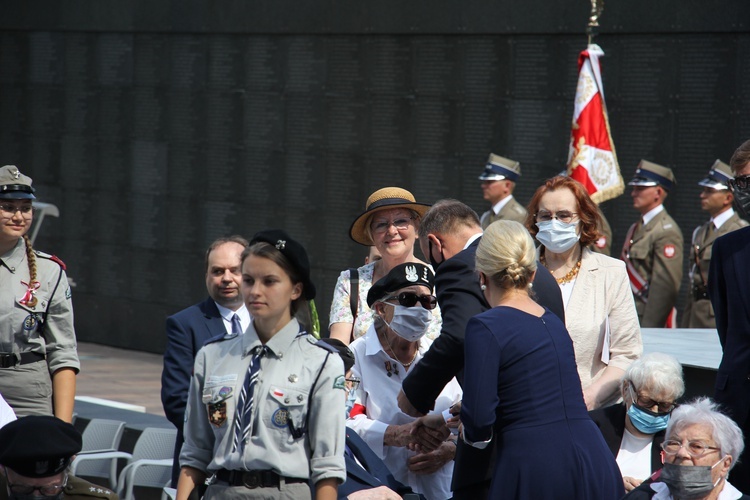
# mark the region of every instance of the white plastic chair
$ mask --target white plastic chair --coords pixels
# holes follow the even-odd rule
[[[122,500],[133,500],[133,488],[137,486],[157,488],[162,489],[167,482],[171,480],[172,467],[174,458],[174,451],[177,429],[153,428],[147,428],[143,432],[136,443],[133,453],[130,457],[126,466],[119,475],[116,491]]]
[[[104,455],[118,450],[126,423],[122,421],[94,418],[87,425],[82,434],[82,450],[71,465],[71,474],[81,476],[108,478],[110,489],[114,489],[117,482],[117,459]]]

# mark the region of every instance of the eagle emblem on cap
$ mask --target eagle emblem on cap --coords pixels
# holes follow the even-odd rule
[[[410,282],[417,282],[419,279],[417,271],[415,266],[407,266],[405,269],[405,278]]]
[[[19,179],[21,174],[17,167],[13,166],[11,166],[10,172],[14,179]]]
[[[284,240],[278,240],[275,246],[278,250],[282,250],[285,249],[286,241]]]

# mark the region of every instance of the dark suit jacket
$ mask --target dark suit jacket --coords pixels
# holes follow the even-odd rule
[[[162,375],[161,399],[167,419],[175,425],[178,432],[175,447],[175,464],[173,470],[173,482],[175,486],[179,470],[179,454],[183,441],[183,425],[188,391],[193,371],[194,359],[197,353],[207,340],[220,335],[226,335],[226,330],[218,309],[213,299],[208,298],[202,302],[189,307],[167,318],[166,323],[167,344],[164,355],[164,365]]]
[[[369,447],[355,431],[346,428],[346,446],[362,465],[362,467],[346,453],[345,458],[347,477],[345,482],[338,487],[338,499],[344,499],[350,494],[356,491],[369,489],[381,486],[386,486],[400,494],[410,493],[412,490],[395,479],[384,463]]]
[[[589,414],[600,430],[610,450],[615,458],[617,457],[625,430],[625,424],[626,408],[624,404],[616,404],[591,411],[590,410]],[[651,474],[662,467],[661,458],[661,444],[664,440],[665,436],[665,431],[660,431],[654,435],[651,452]]]
[[[717,330],[723,350],[723,355],[716,378],[715,400],[723,406],[744,432],[747,449],[750,433],[750,227],[729,233],[714,241],[709,271],[709,295],[714,309]],[[732,471],[732,484],[745,493],[750,493],[750,462],[742,459]]]
[[[412,405],[423,414],[433,409],[435,401],[443,388],[454,376],[463,383],[464,351],[463,347],[466,326],[468,319],[490,308],[483,295],[475,268],[475,256],[480,239],[476,240],[468,247],[444,262],[438,267],[435,277],[435,288],[443,322],[441,332],[420,362],[413,367],[403,383],[403,390]],[[493,445],[481,450],[468,446],[459,440],[453,475],[453,489],[483,481],[491,477],[494,452]],[[549,309],[564,321],[564,310],[559,286],[546,268],[539,264],[533,287],[538,302]]]

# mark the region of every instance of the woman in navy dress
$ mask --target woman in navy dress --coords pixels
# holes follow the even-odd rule
[[[498,221],[488,227],[477,248],[476,265],[485,295],[492,308],[472,318],[467,325],[465,344],[464,392],[461,413],[464,441],[481,449],[493,440],[497,441],[497,458],[490,499],[548,499],[605,500],[622,498],[624,491],[618,467],[596,426],[587,414],[576,366],[572,342],[563,324],[554,314],[538,305],[530,295],[530,287],[536,268],[536,253],[532,239],[521,224],[511,221]]]

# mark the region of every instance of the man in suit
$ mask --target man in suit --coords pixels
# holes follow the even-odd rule
[[[436,202],[422,219],[419,230],[419,240],[422,251],[429,259],[436,272],[435,287],[443,321],[441,333],[421,361],[410,370],[398,398],[400,410],[414,417],[427,414],[434,406],[434,402],[445,385],[455,376],[462,384],[464,360],[464,339],[466,324],[471,317],[488,309],[488,304],[480,287],[479,279],[475,269],[475,254],[482,232],[478,217],[472,209],[457,200],[446,199]],[[487,498],[493,467],[494,447],[490,446],[482,450],[470,446],[458,439],[452,487],[455,500]],[[538,302],[556,314],[564,321],[564,311],[559,287],[549,272],[540,263],[532,286]]]
[[[491,203],[491,208],[482,215],[480,220],[482,229],[486,229],[488,225],[497,220],[514,220],[523,224],[525,220],[527,212],[525,208],[515,200],[512,194],[517,180],[521,176],[520,163],[491,153],[490,154],[483,172],[479,177],[484,199]]]
[[[207,249],[205,261],[205,275],[208,298],[167,318],[166,322],[167,344],[164,356],[161,397],[167,419],[175,425],[178,431],[172,477],[173,487],[176,487],[180,467],[178,458],[183,442],[183,425],[188,391],[192,374],[195,356],[207,340],[217,336],[241,334],[250,324],[251,319],[240,294],[241,272],[241,254],[249,242],[238,235],[215,240]]]
[[[750,442],[750,252],[750,227],[746,227],[725,235],[715,240],[709,270],[708,285],[709,295],[714,309],[716,325],[723,350],[723,355],[716,378],[715,400],[723,406],[743,431],[746,450]],[[737,149],[729,162],[734,177],[729,183],[737,209],[746,218],[750,212],[750,139]],[[750,494],[750,461],[740,461],[732,471],[732,484],[746,494]]]
[[[675,305],[683,274],[683,235],[678,225],[667,212],[662,204],[677,182],[670,168],[641,160],[633,178],[627,185],[634,186],[631,193],[634,208],[641,214],[638,221],[631,226],[626,237],[621,256],[626,265],[632,288],[641,327],[660,328],[676,328],[676,314]]]
[[[701,208],[710,215],[710,220],[698,227],[693,232],[688,263],[690,287],[681,323],[682,328],[716,328],[713,309],[708,296],[707,282],[713,243],[718,237],[748,225],[732,208],[733,197],[727,182],[733,178],[730,166],[717,159],[706,177],[698,183],[703,188],[700,194]]]

